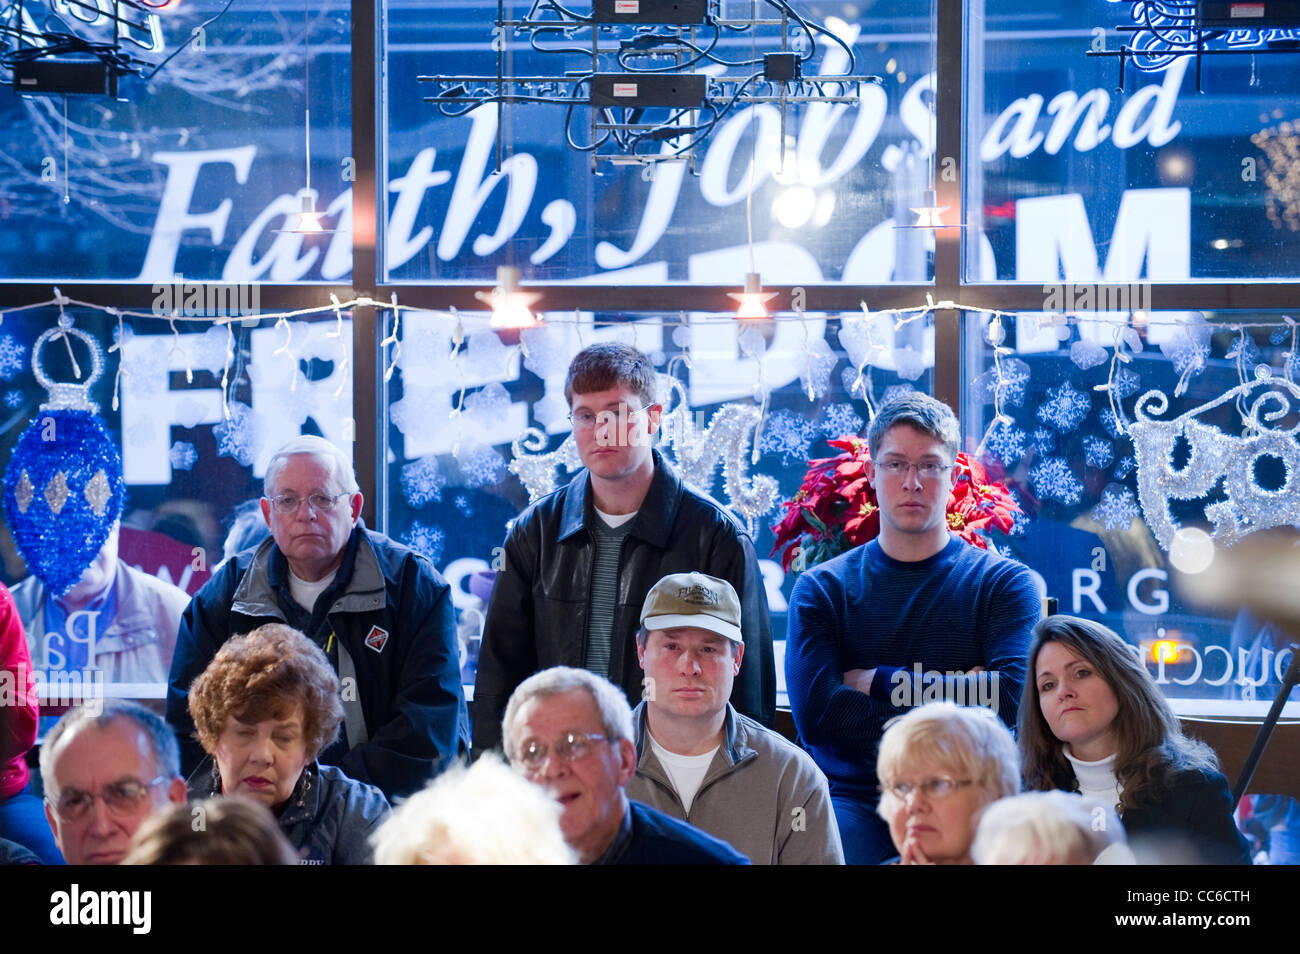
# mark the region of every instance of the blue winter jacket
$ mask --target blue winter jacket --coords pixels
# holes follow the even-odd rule
[[[272,539],[229,560],[196,594],[183,615],[170,672],[166,716],[181,741],[183,771],[190,774],[205,755],[194,739],[194,726],[187,707],[188,689],[226,640],[270,622],[293,624],[324,649],[341,677],[345,718],[342,740],[320,754],[322,764],[337,764],[349,777],[375,785],[390,799],[417,791],[468,748],[468,727],[449,586],[426,558],[360,525],[353,530],[333,585],[319,597],[314,613],[308,615],[289,594],[287,562]]]

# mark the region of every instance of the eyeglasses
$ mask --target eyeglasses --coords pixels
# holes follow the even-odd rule
[[[971,780],[956,780],[946,777],[936,777],[927,779],[919,783],[899,782],[886,786],[880,786],[881,793],[888,792],[901,801],[906,802],[910,796],[919,791],[928,799],[941,800],[951,795],[958,789],[973,784]]]
[[[552,747],[535,739],[528,740],[514,757],[514,761],[529,770],[539,770],[547,758],[548,752],[553,748],[555,755],[565,763],[580,760],[591,754],[596,743],[613,741],[606,735],[587,733],[567,732]]]
[[[951,468],[951,464],[940,462],[927,462],[920,464],[912,464],[906,461],[894,460],[889,460],[875,465],[876,469],[885,476],[894,479],[904,478],[914,467],[920,479],[929,480],[936,479]]]
[[[568,419],[575,430],[590,430],[603,420],[614,421],[616,417],[626,419],[655,405],[653,401],[635,409],[622,405],[616,410],[609,410],[598,412],[594,412],[588,409],[581,409],[568,415]]]
[[[63,822],[75,823],[87,815],[96,798],[102,798],[107,808],[116,815],[128,815],[138,810],[150,790],[167,781],[170,777],[163,775],[146,784],[135,779],[126,779],[106,785],[98,795],[72,788],[62,790],[53,808]]]
[[[350,492],[345,491],[334,495],[315,493],[304,498],[291,494],[284,494],[269,498],[275,511],[282,515],[291,515],[297,513],[304,499],[308,502],[312,510],[318,513],[328,513],[334,510],[339,499],[346,496],[351,496]]]

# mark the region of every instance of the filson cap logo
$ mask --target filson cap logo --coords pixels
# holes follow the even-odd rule
[[[365,645],[377,653],[381,653],[389,638],[389,633],[385,630],[375,625],[370,631],[364,641]]]
[[[735,642],[743,643],[741,628],[741,606],[736,590],[728,581],[698,572],[671,574],[659,580],[650,590],[643,605],[640,620],[647,631],[660,631],[677,628],[697,628],[717,633]]]
[[[720,599],[716,592],[702,585],[696,584],[689,586],[679,587],[677,591],[678,599],[699,605],[716,606]]]

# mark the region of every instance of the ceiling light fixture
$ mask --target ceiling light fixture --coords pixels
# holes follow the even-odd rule
[[[274,230],[278,233],[286,233],[302,235],[333,234],[340,230],[323,228],[322,217],[327,213],[317,210],[315,205],[316,195],[311,186],[310,119],[310,75],[309,8],[304,6],[304,74],[305,78],[304,93],[305,167],[305,186],[299,193],[301,203],[299,211],[288,217],[287,228]]]

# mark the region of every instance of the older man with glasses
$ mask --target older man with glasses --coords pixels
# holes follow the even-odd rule
[[[125,857],[137,828],[157,808],[186,802],[186,787],[179,773],[178,745],[171,729],[159,716],[134,703],[112,700],[93,707],[80,707],[67,713],[47,736],[40,753],[40,767],[45,790],[45,814],[60,850],[69,865],[116,865]]]
[[[622,692],[606,680],[587,671],[566,667],[554,667],[531,676],[519,685],[508,701],[502,731],[511,764],[529,779],[545,788],[562,807],[561,831],[582,864],[621,865],[749,864],[747,859],[728,844],[656,810],[627,798],[624,790],[636,771],[636,757],[631,710]]]
[[[230,558],[195,596],[183,617],[169,680],[167,716],[185,743],[183,762],[188,773],[202,760],[187,706],[188,689],[226,640],[270,622],[283,622],[306,634],[321,647],[341,678],[345,716],[343,738],[319,754],[320,762],[336,765],[352,778],[378,786],[389,799],[415,792],[468,747],[468,729],[450,587],[426,558],[382,535],[367,530],[359,519],[363,500],[348,460],[335,446],[318,437],[303,436],[283,445],[268,461],[261,509],[272,535],[258,547]]]

